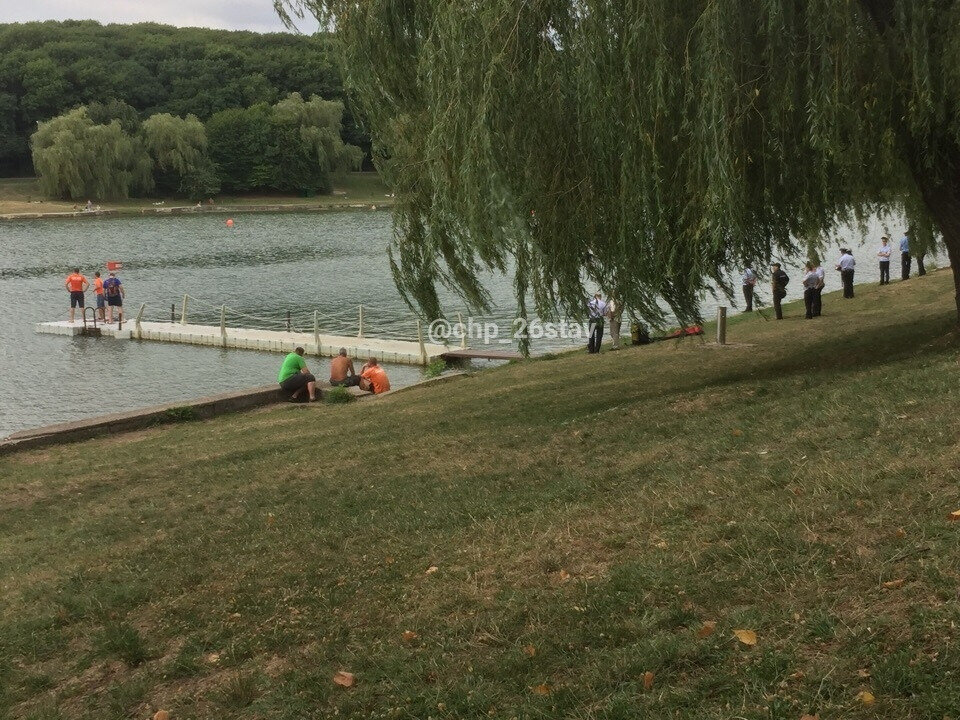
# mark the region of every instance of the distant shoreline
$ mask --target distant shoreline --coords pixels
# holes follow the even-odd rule
[[[225,193],[213,197],[213,204],[203,203],[199,206],[182,198],[158,197],[99,201],[103,205],[100,209],[88,211],[83,209],[87,201],[62,200],[45,198],[40,191],[36,178],[0,178],[0,221],[17,221],[51,219],[72,219],[114,217],[186,215],[214,213],[221,214],[336,211],[377,209],[393,206],[395,201],[391,192],[375,172],[355,172],[333,178],[333,189],[331,193],[306,198],[292,194],[245,194],[233,195]]]
[[[386,199],[376,203],[336,203],[320,205],[307,203],[297,204],[278,203],[274,204],[205,206],[198,208],[194,206],[178,206],[151,208],[119,208],[88,211],[70,211],[24,212],[0,214],[0,221],[40,220],[45,219],[68,219],[117,217],[150,216],[262,213],[313,212],[355,210],[379,210],[392,208],[394,203],[393,199]]]

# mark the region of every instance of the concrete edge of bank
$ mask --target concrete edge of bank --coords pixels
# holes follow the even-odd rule
[[[0,456],[22,451],[128,432],[182,422],[208,419],[222,415],[287,403],[286,395],[274,384],[250,389],[204,397],[193,401],[169,403],[127,412],[104,415],[84,420],[56,424],[17,432],[0,441]],[[457,372],[422,381],[378,396],[352,388],[347,389],[358,401],[395,395],[415,388],[448,382],[466,376],[467,372]],[[328,383],[318,383],[318,393],[322,396],[331,389]],[[293,407],[311,407],[308,405],[292,404]]]

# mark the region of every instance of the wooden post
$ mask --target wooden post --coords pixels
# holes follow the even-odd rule
[[[462,318],[462,314],[458,312],[458,322],[461,333],[461,343],[460,345],[462,349],[467,349],[467,336],[466,329],[463,323]]]
[[[288,310],[286,314],[286,329],[288,333],[291,331],[291,312]]]
[[[188,295],[184,293],[182,304],[180,324],[185,326],[186,322],[188,303]]]
[[[319,327],[318,312],[316,309],[314,312],[313,325],[313,329],[317,356],[321,356],[321,350],[319,332]]]
[[[145,310],[145,303],[142,303],[135,319],[135,328],[136,336],[138,340],[142,338],[141,320]]]
[[[222,344],[223,348],[227,346],[227,338],[225,320],[225,305],[221,305],[220,322],[220,327]]]
[[[171,303],[171,324],[175,323],[176,321],[175,308],[175,304]]]
[[[717,343],[720,345],[726,345],[726,331],[727,309],[725,306],[720,306],[717,311]]]
[[[427,355],[424,343],[423,337],[422,324],[419,318],[417,320],[417,332],[420,351],[420,359],[421,365],[426,366],[427,364]]]
[[[359,307],[359,313],[358,334],[358,338],[363,338],[363,308],[362,303]]]

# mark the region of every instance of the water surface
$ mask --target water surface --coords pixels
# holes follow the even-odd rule
[[[283,328],[288,312],[295,328],[312,331],[314,309],[320,313],[322,332],[355,335],[357,305],[365,305],[365,332],[413,339],[416,324],[393,285],[385,250],[392,229],[389,212],[364,212],[240,215],[230,230],[221,215],[26,221],[0,224],[0,293],[5,305],[0,322],[0,437],[20,429],[272,383],[281,359],[278,354],[155,343],[40,335],[33,330],[36,322],[67,318],[67,300],[63,279],[75,264],[90,278],[110,260],[122,260],[127,310],[131,316],[145,302],[145,320],[169,320],[173,304],[178,312],[185,292],[193,297],[188,307],[189,321],[219,323],[220,305],[227,305],[230,325]],[[489,275],[487,283],[497,307],[489,317],[508,330],[515,313],[511,278]],[[878,275],[874,246],[881,231],[877,223],[868,229],[868,246],[858,251],[858,282],[876,282]],[[421,379],[421,369],[407,366],[387,366],[393,384],[398,387]],[[308,357],[308,364],[320,378],[326,377],[328,360]],[[791,267],[790,299],[801,294],[799,269]],[[537,344],[539,350],[571,346],[571,341],[556,340]],[[706,317],[713,316],[717,301],[707,297],[703,306]],[[836,272],[828,272],[828,290],[840,286]],[[455,318],[459,303],[447,295],[449,315]],[[893,262],[892,275],[897,278],[900,264]]]

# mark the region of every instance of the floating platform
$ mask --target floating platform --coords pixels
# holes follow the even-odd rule
[[[227,327],[223,329],[219,326],[144,321],[138,324],[132,320],[123,322],[122,330],[117,323],[97,325],[101,336],[119,339],[164,342],[224,348],[244,349],[285,353],[291,352],[297,347],[303,347],[308,356],[335,357],[344,346],[352,358],[376,357],[378,361],[414,365],[426,365],[448,353],[449,347],[437,344],[369,337],[350,337],[330,335]],[[70,336],[82,335],[84,328],[82,321],[57,321],[36,324],[37,333]],[[87,329],[93,325],[88,322]]]

